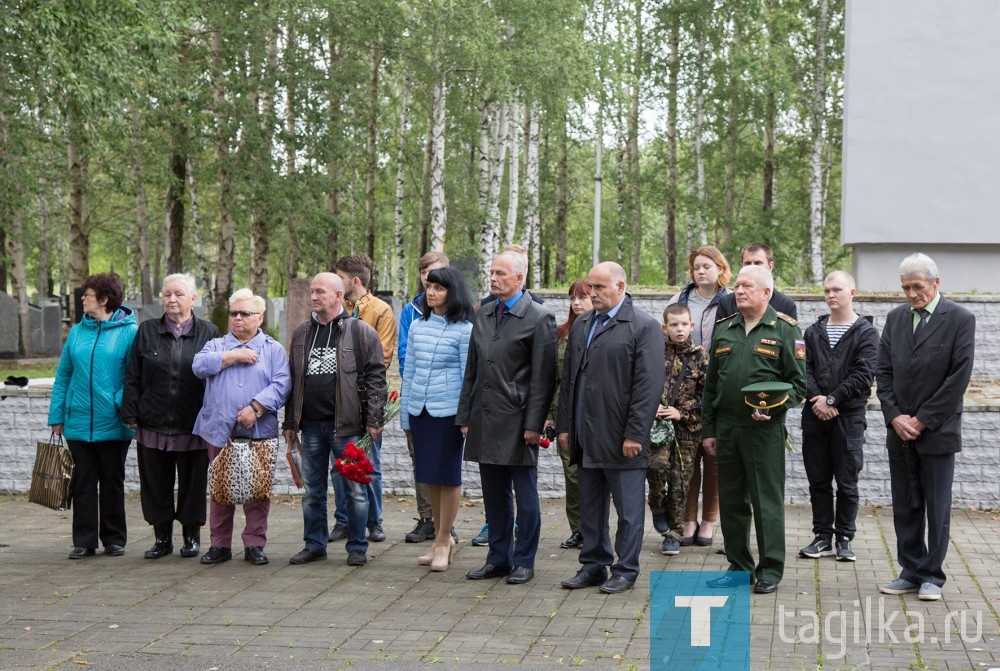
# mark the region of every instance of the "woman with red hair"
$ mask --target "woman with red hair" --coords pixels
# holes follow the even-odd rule
[[[557,327],[558,345],[555,392],[551,405],[548,419],[545,424],[545,436],[555,444],[554,419],[557,413],[561,378],[568,333],[577,317],[593,309],[590,294],[590,286],[583,280],[578,280],[571,285],[568,292],[570,299],[570,308],[567,320]],[[571,465],[569,452],[557,447],[563,466],[566,497],[566,513],[572,534],[560,544],[561,549],[579,548],[581,544],[578,482],[576,465]]]

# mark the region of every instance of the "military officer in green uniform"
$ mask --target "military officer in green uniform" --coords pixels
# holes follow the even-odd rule
[[[739,273],[735,287],[738,313],[717,322],[713,337],[703,399],[703,446],[706,453],[717,455],[721,521],[730,571],[749,571],[755,580],[755,593],[774,593],[783,575],[785,553],[784,502],[786,432],[784,422],[786,410],[802,401],[806,390],[804,339],[796,320],[768,306],[774,283],[770,272],[762,266],[745,266]],[[754,521],[760,558],[755,568],[749,540],[751,515]],[[716,587],[730,587],[729,576],[708,583]],[[744,392],[749,385],[778,382],[787,384],[758,386]]]

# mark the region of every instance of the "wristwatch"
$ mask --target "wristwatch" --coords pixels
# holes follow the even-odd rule
[[[261,418],[266,412],[263,407],[258,408],[252,401],[250,406],[253,410],[257,419]],[[829,398],[828,401],[829,403]]]
[[[828,395],[826,398],[826,405],[831,407],[835,407],[837,403],[837,399],[832,395]]]

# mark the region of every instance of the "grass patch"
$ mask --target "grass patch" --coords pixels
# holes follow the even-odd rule
[[[11,375],[33,379],[54,377],[58,362],[57,358],[52,359],[22,360],[17,361],[13,360],[4,361],[0,361],[0,381]]]

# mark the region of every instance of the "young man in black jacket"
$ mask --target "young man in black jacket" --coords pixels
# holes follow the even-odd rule
[[[853,277],[846,272],[834,271],[824,281],[824,298],[832,314],[822,316],[805,331],[807,388],[806,403],[802,413],[803,459],[809,482],[815,539],[798,553],[801,557],[816,558],[836,555],[837,561],[856,561],[851,545],[856,529],[855,523],[859,504],[858,477],[863,465],[864,433],[867,425],[865,412],[874,379],[880,334],[870,322],[856,313],[853,307],[853,298],[857,293]],[[835,512],[832,481],[835,477],[837,485]]]

